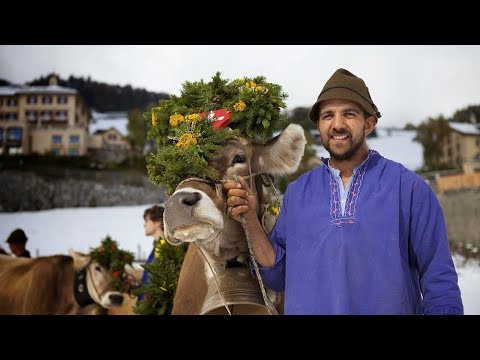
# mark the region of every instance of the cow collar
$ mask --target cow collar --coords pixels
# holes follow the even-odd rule
[[[84,306],[89,305],[95,303],[95,302],[88,292],[87,281],[86,269],[88,265],[83,268],[75,273],[74,284],[74,295],[75,299],[80,306]]]

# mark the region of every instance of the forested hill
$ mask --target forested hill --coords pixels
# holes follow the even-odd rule
[[[88,78],[70,76],[67,80],[59,78],[59,85],[71,88],[78,90],[88,106],[100,112],[115,111],[129,111],[136,108],[143,110],[151,103],[155,103],[160,99],[168,99],[170,94],[164,93],[157,93],[148,91],[144,89],[133,88],[129,85],[123,86],[107,84],[91,80],[89,76]],[[32,80],[29,84],[31,86],[45,86],[49,84],[49,79],[51,74]]]

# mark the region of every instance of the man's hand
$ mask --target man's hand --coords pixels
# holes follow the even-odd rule
[[[227,199],[227,213],[234,219],[240,222],[242,213],[246,221],[257,217],[258,201],[253,192],[248,185],[247,181],[242,177],[240,177],[239,182],[231,181],[224,184],[224,188],[226,189],[228,198]]]

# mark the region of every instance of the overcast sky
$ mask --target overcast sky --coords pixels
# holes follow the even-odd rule
[[[460,46],[456,45],[430,46],[415,45],[411,46],[315,45],[306,46],[268,45],[194,45],[151,45],[147,46],[133,45],[67,45],[33,45],[11,46],[1,45],[0,50],[0,78],[16,83],[23,83],[54,71],[64,78],[71,76],[90,76],[92,80],[147,89],[151,91],[178,94],[184,81],[208,80],[219,70],[226,79],[264,75],[268,81],[280,84],[289,95],[287,105],[289,110],[299,106],[309,107],[313,104],[324,84],[337,68],[343,67],[365,80],[375,103],[382,114],[379,125],[390,126],[403,126],[408,122],[416,124],[439,115],[450,116],[457,110],[470,105],[480,105],[480,46]]]

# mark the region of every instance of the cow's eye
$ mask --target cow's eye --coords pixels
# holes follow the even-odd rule
[[[242,154],[238,154],[233,158],[232,162],[233,164],[240,163],[245,163],[246,161],[246,156]]]
[[[98,272],[102,272],[102,271],[101,267],[97,265],[96,267],[95,265],[95,270],[100,271]]]

